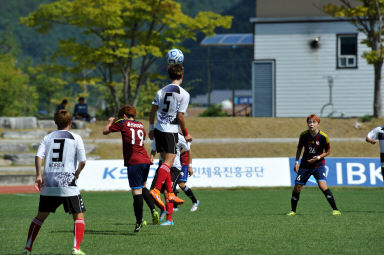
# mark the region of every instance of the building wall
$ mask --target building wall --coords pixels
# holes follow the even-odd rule
[[[357,33],[355,27],[347,22],[298,22],[294,23],[284,22],[282,23],[255,23],[254,56],[255,60],[272,59],[276,60],[276,88],[276,117],[299,117],[306,116],[310,113],[320,114],[321,107],[329,102],[329,95],[328,76],[332,76],[334,80],[333,93],[333,99],[335,114],[332,116],[362,116],[368,114],[373,115],[373,67],[367,64],[365,59],[361,57],[362,53],[367,50],[366,46],[358,43],[358,69],[336,69],[337,39],[337,33]],[[320,37],[320,47],[312,50],[308,43],[316,37]],[[331,112],[331,108],[327,107],[322,116],[326,116]],[[358,37],[359,43],[365,36],[360,33]]]

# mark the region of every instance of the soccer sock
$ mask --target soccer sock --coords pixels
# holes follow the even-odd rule
[[[327,190],[323,191],[323,193],[325,196],[327,200],[331,206],[333,210],[338,210],[332,193],[329,188],[328,190],[327,188]]]
[[[80,249],[80,245],[82,241],[84,235],[85,223],[83,219],[76,219],[74,223],[74,248],[79,249]]]
[[[27,242],[25,248],[26,249],[31,252],[34,241],[36,237],[37,236],[42,224],[43,224],[43,221],[42,221],[36,217],[32,220],[32,221],[29,228]]]
[[[173,192],[173,183],[171,179],[171,174],[169,173],[165,181],[166,187],[168,192],[171,193]]]
[[[300,197],[300,193],[298,192],[292,191],[291,203],[291,207],[293,212],[296,212],[296,208]]]
[[[143,218],[143,209],[142,211],[143,205],[143,195],[141,194],[137,195],[134,195],[133,197],[134,201],[133,205],[134,207],[134,211],[136,218],[136,222],[140,224]]]
[[[172,221],[173,209],[173,202],[170,202],[167,198],[166,200],[167,216],[167,220],[170,221]]]
[[[192,191],[188,186],[185,186],[185,188],[183,190],[186,195],[191,199],[193,203],[197,203],[197,200]]]
[[[166,180],[169,175],[170,177],[170,167],[168,165],[164,164],[162,164],[158,171],[158,174],[156,183],[155,187],[160,191],[163,184]]]
[[[154,204],[154,200],[150,193],[149,194],[149,190],[147,188],[143,188],[142,191],[142,195],[151,212],[152,213],[155,208]]]

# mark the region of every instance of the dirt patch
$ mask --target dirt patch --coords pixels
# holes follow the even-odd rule
[[[9,194],[26,193],[38,193],[33,185],[29,185],[27,186],[0,186],[0,194]]]

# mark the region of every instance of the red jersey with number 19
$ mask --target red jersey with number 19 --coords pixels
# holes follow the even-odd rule
[[[150,160],[147,153],[145,149],[144,142],[146,135],[144,127],[142,123],[134,120],[123,119],[119,119],[110,126],[109,131],[112,132],[116,132],[120,131],[122,136],[123,146],[124,165],[126,166],[130,165],[143,164],[150,164]]]

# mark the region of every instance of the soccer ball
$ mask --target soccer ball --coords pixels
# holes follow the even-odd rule
[[[169,65],[172,64],[179,64],[183,63],[184,57],[183,52],[178,49],[172,49],[170,50],[169,50],[166,56],[166,60]]]

